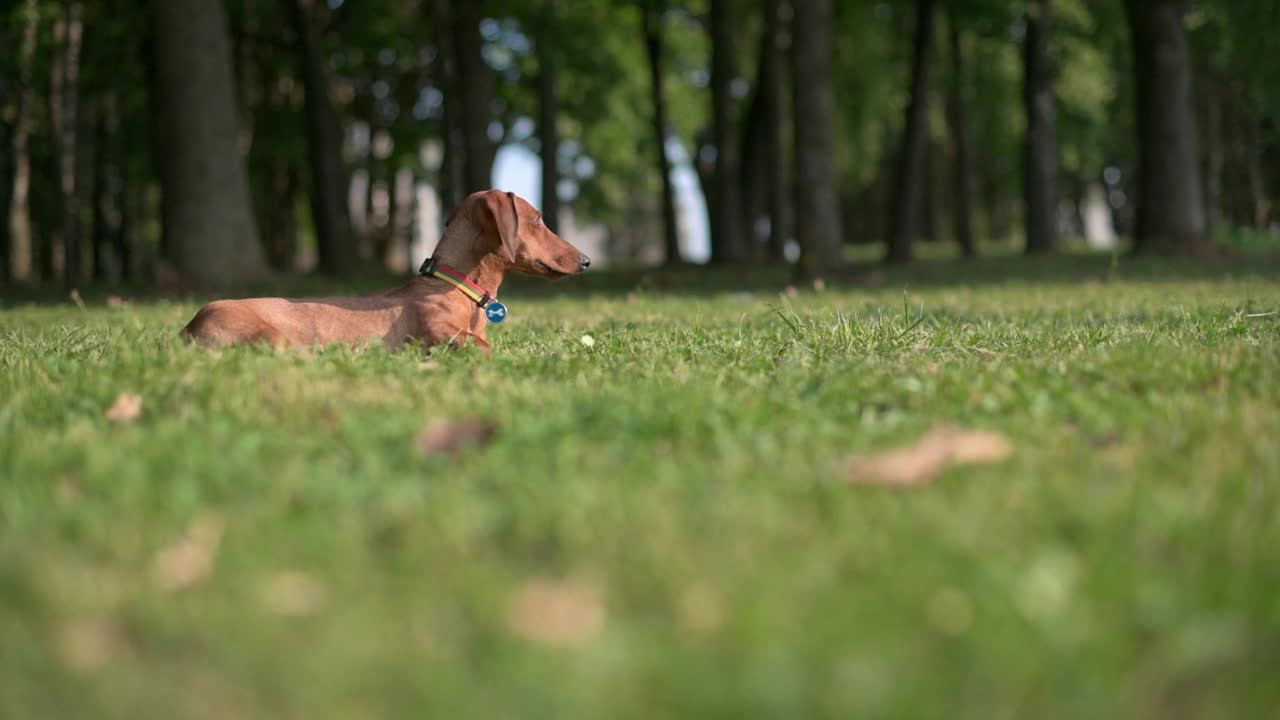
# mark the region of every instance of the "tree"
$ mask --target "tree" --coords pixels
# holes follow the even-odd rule
[[[794,193],[795,228],[801,254],[797,267],[797,280],[807,283],[817,281],[826,272],[838,264],[842,240],[841,219],[836,185],[834,120],[835,106],[832,72],[834,10],[832,0],[812,0],[794,4],[792,49],[794,141],[795,146]]]
[[[910,97],[906,112],[903,135],[898,155],[891,206],[889,241],[887,260],[892,263],[908,262],[912,257],[912,242],[917,232],[917,220],[920,214],[923,182],[923,162],[928,143],[928,113],[929,81],[934,29],[934,8],[936,0],[917,0],[913,57],[911,66]]]
[[[36,0],[27,0],[24,7],[25,22],[19,54],[19,84],[16,116],[12,133],[13,179],[11,185],[11,199],[8,216],[10,253],[8,266],[11,279],[27,284],[35,280],[34,243],[30,206],[31,162],[29,147],[31,131],[31,119],[36,96],[32,81],[39,26],[39,17]]]
[[[1185,3],[1180,0],[1126,0],[1136,72],[1138,146],[1139,156],[1138,196],[1134,248],[1137,252],[1168,255],[1198,253],[1204,240],[1206,221],[1201,182],[1192,86],[1192,65],[1184,24]]]
[[[745,249],[740,228],[741,210],[739,190],[740,161],[735,119],[735,104],[731,86],[737,74],[735,67],[733,18],[737,15],[731,12],[729,0],[711,0],[709,19],[711,46],[710,81],[712,100],[712,140],[715,150],[715,161],[712,178],[711,217],[711,259],[717,263],[734,263],[744,260]]]
[[[785,222],[788,189],[785,179],[785,147],[783,137],[783,57],[786,28],[784,12],[789,15],[790,6],[787,0],[763,0],[764,21],[760,36],[759,56],[753,95],[747,111],[742,141],[741,203],[743,207],[743,230],[756,250],[762,250],[769,260],[780,260],[784,258]],[[756,227],[765,218],[768,222],[769,232],[766,245],[761,249]]]
[[[556,124],[559,111],[556,81],[554,44],[556,33],[556,0],[543,0],[543,5],[537,45],[539,68],[539,139],[541,162],[542,213],[547,226],[554,231],[559,229],[560,221],[559,182],[559,137]]]
[[[343,134],[340,122],[330,99],[330,87],[309,13],[310,0],[284,0],[294,35],[303,84],[308,163],[311,184],[310,203],[320,269],[333,274],[348,272],[356,263],[357,257],[348,209],[346,194],[348,182],[342,156]]]
[[[1027,133],[1025,143],[1024,196],[1027,252],[1033,254],[1053,251],[1057,244],[1057,171],[1056,104],[1053,87],[1053,71],[1050,50],[1052,27],[1051,3],[1047,0],[1031,0],[1027,9],[1024,43],[1024,101],[1027,117]]]
[[[664,89],[663,50],[663,21],[665,13],[665,0],[643,0],[643,30],[649,69],[652,104],[652,131],[656,146],[656,167],[661,181],[661,212],[665,263],[669,265],[679,264],[681,260],[676,223],[674,193],[671,176],[671,164],[666,147],[668,133],[666,96]]]
[[[951,81],[948,94],[947,115],[952,147],[952,216],[955,239],[964,257],[971,257],[975,255],[972,225],[972,161],[969,148],[967,113],[967,99],[965,95],[965,58],[958,16],[952,5],[947,5],[948,45],[951,69]]]
[[[83,43],[83,8],[79,0],[68,0],[62,8],[63,14],[55,23],[55,58],[52,68],[50,101],[52,122],[55,135],[61,224],[59,231],[63,256],[63,275],[67,287],[76,287],[80,278],[81,254],[81,221],[78,191],[78,155],[80,83],[80,60]]]
[[[154,69],[158,96],[163,195],[162,215],[174,265],[182,275],[206,284],[222,285],[259,279],[269,272],[260,246],[249,200],[248,186],[239,144],[239,128],[232,77],[227,21],[222,3],[205,0],[149,0],[149,20],[152,25],[156,65]]]

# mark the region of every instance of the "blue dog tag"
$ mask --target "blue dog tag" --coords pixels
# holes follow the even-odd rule
[[[500,302],[493,300],[486,308],[485,312],[488,322],[494,324],[500,324],[507,319],[508,312],[506,306]]]

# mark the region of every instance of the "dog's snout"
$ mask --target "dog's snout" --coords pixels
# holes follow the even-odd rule
[[[591,261],[589,257],[585,255],[580,255],[579,260],[580,266],[585,269],[590,267]]]

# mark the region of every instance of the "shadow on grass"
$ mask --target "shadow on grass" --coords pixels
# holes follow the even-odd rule
[[[969,259],[923,259],[901,267],[867,263],[849,265],[827,276],[827,287],[872,291],[914,289],[1087,284],[1117,281],[1163,283],[1252,279],[1280,282],[1280,254],[1268,253],[1215,262],[1190,259],[1137,258],[1107,254],[1067,254],[1044,257],[1006,255]],[[501,291],[505,297],[529,298],[625,296],[634,293],[680,296],[706,296],[739,292],[758,293],[783,291],[791,282],[789,265],[726,267],[686,265],[674,268],[616,269],[589,272],[574,278],[552,282],[515,275],[508,278]],[[339,278],[316,275],[279,276],[265,285],[247,286],[220,293],[200,292],[176,293],[140,285],[83,287],[79,292],[85,305],[102,305],[113,295],[135,302],[160,301],[203,301],[220,297],[278,296],[311,297],[363,294],[407,282],[404,276],[369,274]],[[0,307],[11,308],[21,305],[65,305],[74,303],[66,291],[49,288],[0,289]]]

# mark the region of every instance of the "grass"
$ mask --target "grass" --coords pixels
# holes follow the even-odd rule
[[[207,353],[176,340],[195,303],[161,300],[110,309],[86,291],[87,306],[9,305],[0,318],[0,718],[385,717],[1135,717],[1274,718],[1280,703],[1280,410],[1280,286],[1274,262],[1219,268],[1092,259],[929,265],[867,277],[854,286],[785,298],[775,276],[602,274],[552,286],[522,284],[509,295],[513,321],[493,331],[494,356],[332,349],[304,357],[251,348]],[[942,422],[1005,433],[1017,449],[1006,463],[950,469],[929,487],[905,493],[846,483],[847,457],[911,442]],[[476,416],[501,424],[496,441],[455,458],[425,458],[416,440],[426,426]],[[137,422],[114,424],[104,414],[122,391],[144,398]]]

